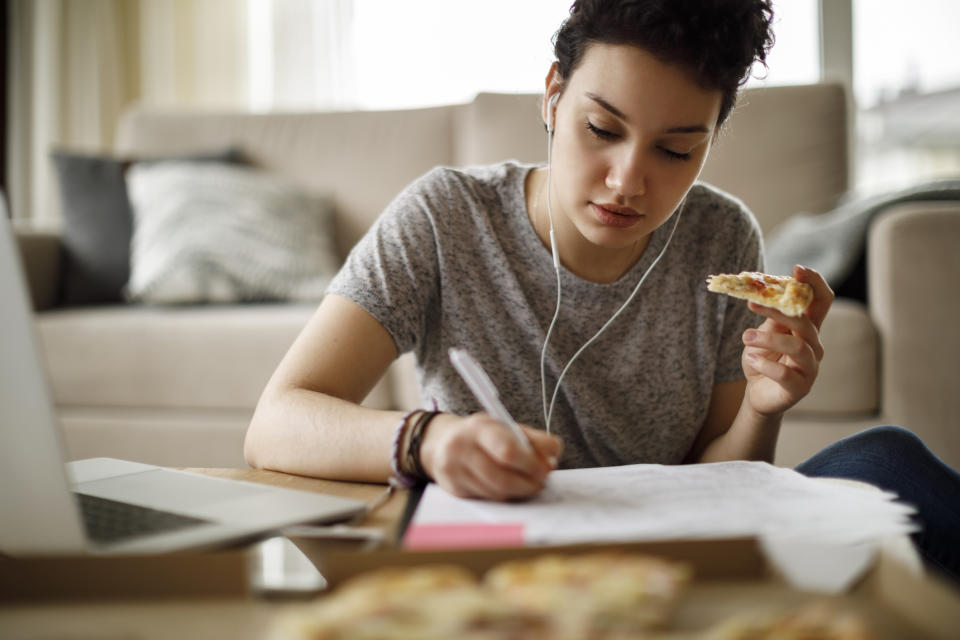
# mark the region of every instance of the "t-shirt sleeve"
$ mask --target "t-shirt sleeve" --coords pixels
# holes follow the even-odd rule
[[[724,296],[725,308],[715,376],[715,383],[729,382],[744,379],[741,362],[741,356],[743,348],[742,335],[746,329],[757,327],[764,319],[752,312],[744,301]],[[759,229],[754,222],[740,247],[735,272],[744,271],[763,271],[764,263],[762,237]]]
[[[436,231],[433,216],[441,174],[439,170],[434,170],[414,182],[395,198],[351,251],[344,264],[326,291],[343,296],[360,305],[389,332],[400,354],[413,350],[422,339],[428,310],[439,289]]]

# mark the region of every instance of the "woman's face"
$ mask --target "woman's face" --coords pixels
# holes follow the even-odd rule
[[[661,62],[638,46],[591,43],[556,103],[551,168],[551,197],[555,220],[567,239],[584,240],[594,247],[617,250],[645,247],[648,236],[674,212],[700,172],[709,150],[721,103],[722,92],[702,89],[682,68]],[[555,66],[548,75],[544,114],[547,119],[550,98],[561,89]]]

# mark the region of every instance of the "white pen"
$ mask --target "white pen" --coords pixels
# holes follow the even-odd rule
[[[451,362],[487,413],[506,426],[521,445],[529,452],[534,453],[532,445],[526,435],[507,410],[499,399],[499,394],[489,377],[471,355],[465,350],[454,348],[450,348],[448,352]]]

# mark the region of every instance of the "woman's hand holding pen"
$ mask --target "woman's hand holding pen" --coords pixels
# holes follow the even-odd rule
[[[497,500],[531,498],[544,488],[547,474],[555,468],[562,449],[560,440],[539,429],[522,426],[533,448],[533,452],[528,452],[504,425],[482,412],[466,417],[444,414],[439,415],[431,422],[421,446],[421,461],[428,474],[444,489],[456,496]]]
[[[834,298],[833,292],[819,273],[811,268],[796,266],[793,271],[794,278],[813,286],[814,299],[803,316],[791,317],[773,309],[750,302],[750,309],[767,318],[759,328],[746,330],[743,335],[744,349],[742,363],[747,382],[746,399],[754,411],[767,417],[782,414],[809,393],[816,378],[824,352],[819,335],[819,330]]]

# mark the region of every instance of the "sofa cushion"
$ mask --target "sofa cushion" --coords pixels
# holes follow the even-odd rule
[[[332,196],[337,218],[337,245],[342,259],[390,201],[414,179],[436,166],[454,163],[453,130],[455,105],[429,108],[392,111],[362,111],[295,113],[224,113],[138,107],[125,113],[118,124],[117,151],[127,155],[161,155],[225,145],[238,146],[254,165],[287,178],[312,193]]]
[[[129,277],[132,214],[126,186],[125,174],[131,159],[111,156],[56,151],[51,153],[59,185],[63,226],[62,237],[63,256],[59,292],[60,304],[79,305],[119,302],[123,297],[122,290]],[[190,158],[199,161],[240,162],[242,157],[234,149],[220,152],[190,154]]]
[[[213,305],[189,307],[109,306],[53,310],[37,315],[37,323],[55,403],[61,408],[97,407],[98,411],[116,409],[239,410],[252,412],[273,371],[317,307],[313,304],[264,304],[260,305]],[[391,375],[384,378],[365,398],[363,405],[376,408],[394,408]]]
[[[859,302],[837,297],[821,329],[821,339],[825,352],[818,376],[811,393],[790,411],[799,415],[816,413],[839,417],[857,414],[863,415],[876,413],[879,408],[879,338],[866,306]]]
[[[15,226],[15,233],[22,260],[34,310],[39,311],[54,307],[57,303],[58,288],[61,254],[61,236],[57,230],[33,228],[26,226]]]
[[[58,405],[88,406],[212,408],[253,408],[273,371],[316,307],[312,305],[199,306],[182,308],[111,306],[57,310],[38,315],[38,326],[55,400]]]
[[[786,219],[799,212],[818,213],[830,210],[849,187],[848,158],[847,94],[841,84],[822,83],[818,84],[746,88],[713,146],[700,178],[733,194],[744,201],[757,217],[763,232],[768,233]]]
[[[105,456],[164,466],[188,467],[244,468],[243,441],[253,413],[252,409],[235,410],[105,407],[60,407],[57,413],[67,454],[70,460]]]
[[[473,102],[464,106],[457,114],[457,126],[455,132],[455,163],[459,166],[494,163],[509,159],[534,163],[546,161],[547,138],[540,112],[542,97],[538,94],[507,94],[479,93]]]
[[[335,244],[332,210],[327,201],[306,195],[300,188],[262,170],[223,164],[183,162],[136,165],[129,170],[128,181],[135,222],[131,251],[131,272],[126,294],[132,300],[150,303],[182,303],[277,301],[319,301],[340,263]]]

